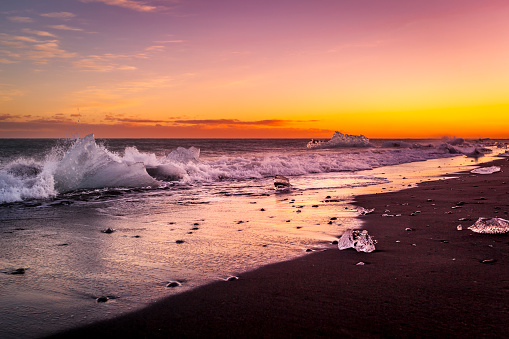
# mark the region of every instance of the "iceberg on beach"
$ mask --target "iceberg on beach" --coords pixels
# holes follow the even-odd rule
[[[500,170],[502,169],[498,166],[492,166],[488,167],[483,167],[472,170],[471,173],[478,174],[491,174],[502,171]]]
[[[368,234],[368,230],[356,230],[348,229],[341,237],[338,242],[338,246],[339,250],[342,250],[350,248],[354,248],[358,252],[367,252],[365,253],[373,252],[375,249],[376,240],[372,239]]]
[[[307,148],[311,149],[324,148],[347,147],[372,147],[372,144],[370,143],[368,138],[362,135],[354,135],[344,134],[337,131],[333,135],[331,139],[327,141],[322,141],[312,140],[307,144]]]
[[[501,218],[483,218],[481,217],[471,226],[467,228],[473,231],[473,232],[487,234],[500,234],[509,232],[509,221]]]

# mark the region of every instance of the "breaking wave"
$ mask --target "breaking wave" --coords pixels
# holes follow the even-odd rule
[[[92,134],[78,139],[65,149],[55,148],[41,160],[21,158],[2,164],[0,170],[0,203],[6,203],[34,199],[52,198],[64,193],[85,190],[116,188],[150,188],[167,187],[168,183],[191,184],[225,181],[238,181],[264,178],[276,175],[293,176],[315,173],[367,170],[378,167],[465,154],[466,152],[450,145],[444,146],[409,147],[385,148],[371,147],[356,151],[334,152],[319,151],[298,152],[294,153],[290,152],[266,155],[249,155],[230,157],[226,156],[204,160],[200,160],[200,149],[193,147],[188,148],[178,147],[165,156],[158,156],[151,152],[141,152],[135,147],[126,147],[122,154],[113,152],[96,142]]]

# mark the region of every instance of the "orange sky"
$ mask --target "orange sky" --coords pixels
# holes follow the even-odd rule
[[[447,136],[509,138],[509,20],[509,2],[498,0],[403,0],[311,1],[279,0],[275,1],[193,0],[71,0],[67,1],[49,0],[35,4],[29,0],[3,3],[0,24],[0,137],[64,137],[94,133],[98,137],[164,137],[169,138],[222,137],[327,138],[336,130],[351,134],[363,134],[371,138],[414,138]]]

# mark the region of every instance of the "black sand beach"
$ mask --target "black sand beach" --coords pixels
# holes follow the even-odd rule
[[[365,221],[365,229],[378,240],[377,251],[370,253],[359,253],[354,250],[339,251],[332,243],[329,250],[313,253],[291,261],[274,264],[241,275],[238,280],[218,282],[162,300],[149,307],[127,315],[58,334],[54,338],[257,337],[353,337],[357,338],[390,337],[509,337],[506,327],[509,322],[509,234],[495,235],[478,234],[466,229],[480,217],[509,217],[509,161],[498,160],[481,166],[501,165],[502,172],[487,175],[459,174],[457,178],[423,183],[416,188],[395,192],[356,197],[355,204],[367,208],[375,208],[375,213],[360,217]],[[387,209],[391,215],[401,214],[401,217],[381,217]],[[460,223],[463,227],[462,232],[456,229]],[[362,261],[365,265],[355,265]]]

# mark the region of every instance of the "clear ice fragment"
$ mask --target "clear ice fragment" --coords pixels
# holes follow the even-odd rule
[[[492,166],[488,167],[484,167],[475,169],[471,171],[471,173],[478,174],[491,174],[502,171],[500,170],[502,169],[498,166]]]
[[[477,233],[492,234],[500,234],[509,232],[509,221],[501,218],[484,218],[480,217],[474,224],[467,228]]]
[[[368,253],[374,251],[375,249],[376,240],[372,239],[368,234],[368,230],[356,230],[348,229],[341,237],[338,242],[338,247],[340,251],[345,249],[352,248],[359,252],[364,252]]]

